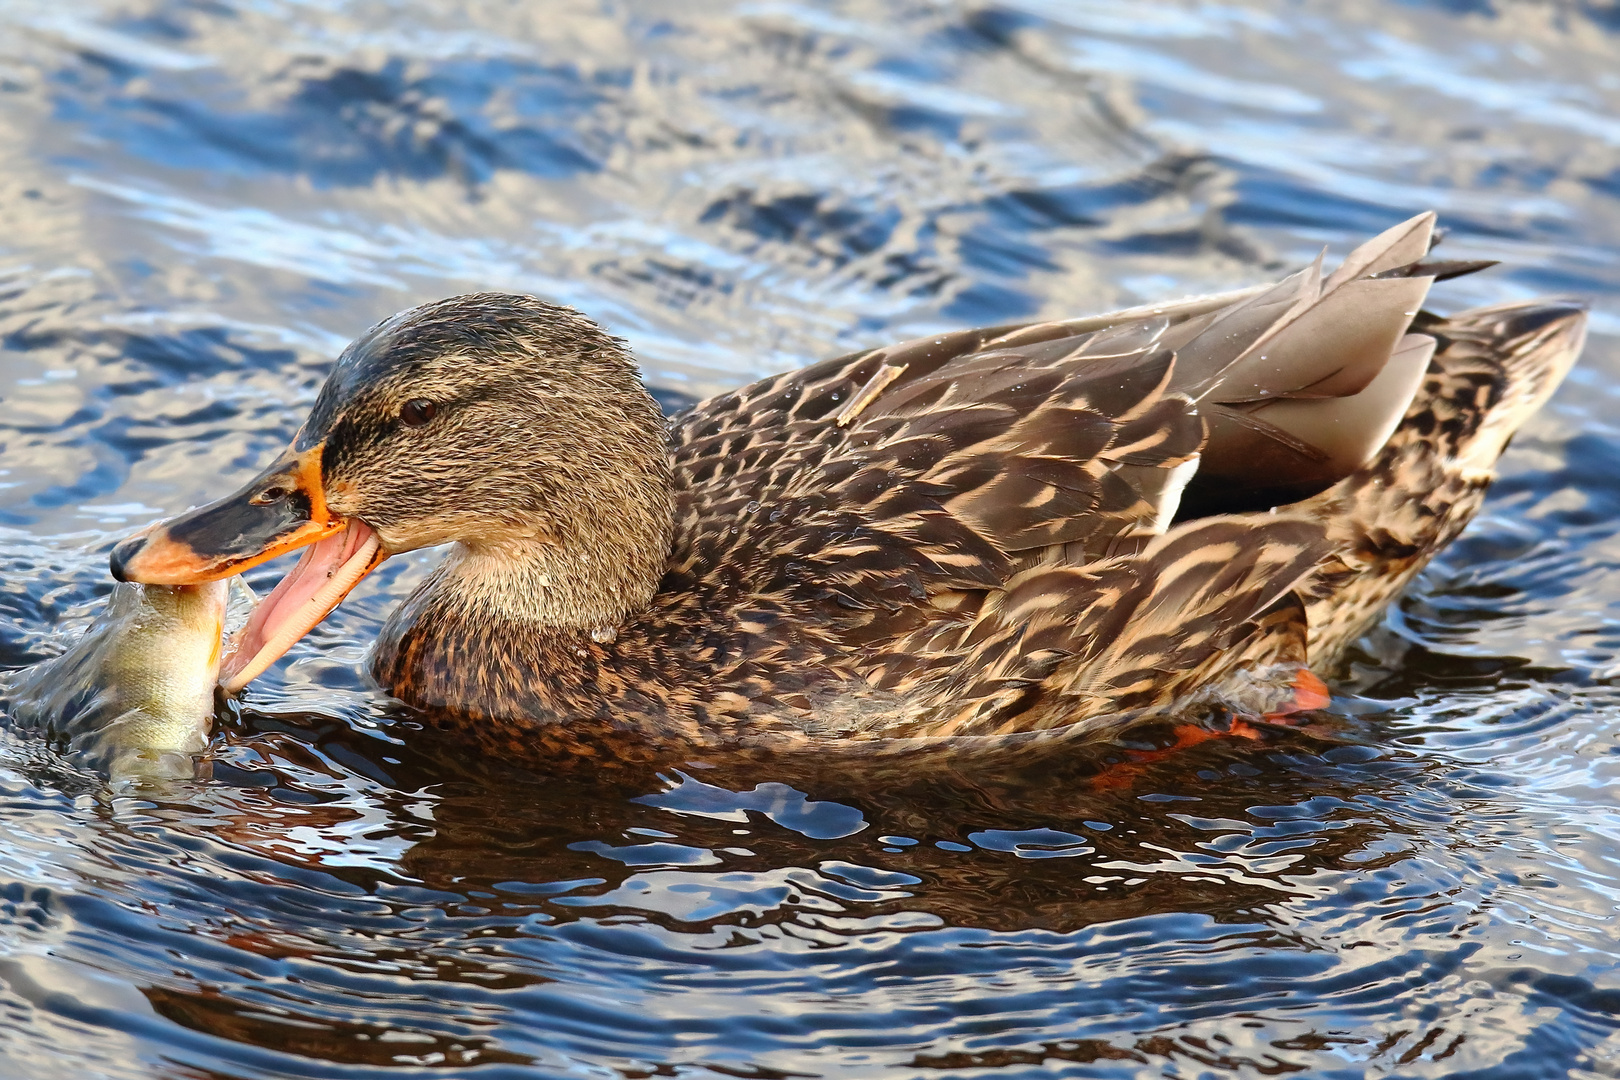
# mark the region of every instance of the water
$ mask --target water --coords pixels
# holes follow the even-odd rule
[[[1212,743],[1160,760],[1140,746],[1003,764],[941,762],[892,772],[820,759],[526,772],[434,744],[360,674],[367,643],[433,557],[392,560],[219,724],[203,779],[117,791],[26,740],[0,738],[0,1075],[8,1077],[451,1077],[1613,1076],[1620,1072],[1620,759],[1614,734],[1620,671],[1620,12],[1601,0],[1348,0],[744,3],[430,0],[6,0],[0,32],[0,667],[18,667],[58,651],[94,614],[110,545],[137,525],[231,489],[289,439],[337,349],[375,319],[426,298],[497,286],[577,304],[629,339],[671,403],[851,348],[948,327],[1090,311],[1261,280],[1431,206],[1451,229],[1445,254],[1507,263],[1438,291],[1441,307],[1568,293],[1594,302],[1593,343],[1565,389],[1516,442],[1486,513],[1363,645],[1320,726],[1261,746]]]

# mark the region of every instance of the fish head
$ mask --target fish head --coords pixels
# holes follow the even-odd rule
[[[79,640],[64,653],[27,671],[13,689],[11,713],[21,726],[43,731],[80,763],[113,774],[179,774],[179,763],[206,745],[215,707],[214,691],[220,666],[229,584],[222,580],[199,585],[165,586],[119,583],[102,613]]]

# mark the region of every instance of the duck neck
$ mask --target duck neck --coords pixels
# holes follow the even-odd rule
[[[460,537],[437,573],[417,593],[433,607],[464,620],[557,630],[611,631],[649,606],[666,569],[674,531],[673,483],[661,428],[620,439],[608,459],[626,458],[621,467],[584,469],[556,452],[545,456],[551,463],[532,499],[509,501],[506,521],[486,519]]]
[[[452,610],[473,621],[562,630],[582,630],[600,635],[611,632],[650,603],[663,570],[669,540],[663,540],[656,562],[604,546],[564,545],[544,540],[525,539],[491,543],[458,543],[437,572],[418,592],[431,595],[432,607]]]
[[[495,544],[457,544],[433,574],[391,615],[380,635],[372,659],[372,675],[396,697],[417,708],[488,718],[524,718],[540,721],[593,716],[612,705],[594,674],[624,642],[619,631],[649,604],[659,581],[643,561],[640,574],[629,573],[624,558],[598,552],[578,552],[533,540]]]

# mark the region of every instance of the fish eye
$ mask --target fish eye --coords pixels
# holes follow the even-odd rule
[[[437,405],[429,399],[418,398],[409,400],[401,407],[399,415],[402,422],[408,427],[420,427],[426,424],[434,418],[437,412]]]

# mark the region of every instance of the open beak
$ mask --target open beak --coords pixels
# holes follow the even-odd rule
[[[358,519],[335,516],[328,511],[321,476],[321,443],[304,450],[291,448],[237,493],[153,526],[115,546],[109,563],[117,580],[167,585],[192,584],[226,579],[298,547],[307,549],[298,564],[260,603],[232,643],[220,670],[220,684],[233,694],[265,670],[336,607],[358,582],[387,557],[375,532]]]

